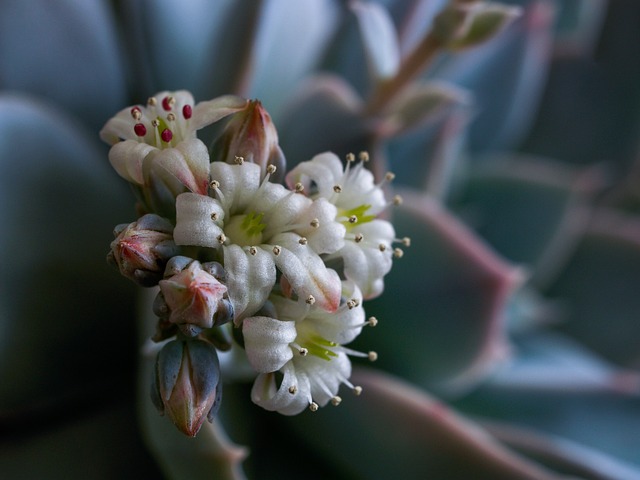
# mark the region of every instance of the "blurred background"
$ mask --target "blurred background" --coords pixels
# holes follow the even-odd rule
[[[353,1],[323,0],[1,0],[0,5],[0,226],[0,468],[3,478],[378,478],[552,478],[639,479],[640,469],[640,2],[633,0],[504,0],[503,7],[475,1],[415,0]],[[219,426],[192,441],[149,425],[147,378],[140,374],[139,349],[147,335],[139,316],[140,290],[105,263],[114,225],[135,220],[134,195],[111,168],[97,131],[118,111],[164,89],[189,89],[199,101],[229,92],[260,99],[274,120],[289,167],[327,149],[340,154],[369,150],[378,179],[389,169],[397,175],[389,191],[403,195],[404,204],[390,212],[397,232],[413,241],[387,278],[385,294],[364,306],[381,324],[360,336],[357,348],[379,352],[377,363],[357,366],[353,378],[366,388],[361,398],[349,398],[340,406],[289,418],[263,411],[249,401],[250,383],[227,379]]]

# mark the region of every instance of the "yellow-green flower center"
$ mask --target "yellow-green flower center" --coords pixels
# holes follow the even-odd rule
[[[366,215],[366,213],[372,205],[365,204],[361,205],[348,210],[340,209],[337,217],[343,217],[346,219],[341,222],[346,227],[348,231],[357,225],[369,222],[375,219],[377,217],[374,215]]]
[[[262,213],[251,212],[243,215],[234,215],[224,226],[224,232],[230,243],[242,246],[257,245],[261,244],[263,239],[262,231],[266,228],[266,224],[262,221],[264,214]]]

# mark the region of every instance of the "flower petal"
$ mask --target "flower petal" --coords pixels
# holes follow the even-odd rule
[[[150,145],[132,140],[126,140],[114,144],[110,150],[108,156],[110,163],[119,175],[128,181],[140,185],[144,184],[142,168],[143,161],[150,152],[157,150],[156,148]]]
[[[246,318],[243,322],[242,328],[248,360],[256,371],[263,373],[273,372],[278,370],[293,357],[293,352],[289,344],[294,341],[297,335],[294,321],[283,321],[263,316]]]
[[[209,158],[208,149],[202,141],[194,138],[180,143],[174,148],[168,148],[161,151],[153,158],[154,167],[163,169],[175,177],[192,192],[206,195],[209,187]]]
[[[241,97],[233,95],[224,95],[208,101],[198,102],[193,110],[192,129],[197,130],[220,120],[247,107],[248,101]]]
[[[177,245],[188,245],[218,248],[220,244],[217,237],[223,233],[218,223],[224,219],[224,211],[218,202],[210,197],[194,193],[188,192],[179,195],[176,199],[176,226],[173,233],[175,241]],[[212,219],[213,216],[217,216],[217,220]]]
[[[275,376],[273,373],[261,374],[256,378],[251,393],[252,401],[263,408],[270,411],[277,411],[284,415],[296,415],[300,413],[309,406],[311,400],[309,381],[304,372],[296,372],[292,364],[288,363],[282,368],[283,378],[280,386],[276,386]],[[296,393],[291,394],[290,388]]]
[[[255,249],[255,256],[237,245],[223,246],[224,258],[224,265],[229,296],[234,308],[234,323],[239,326],[243,319],[258,311],[265,303],[275,283],[276,277],[275,265],[271,255],[260,248]]]
[[[299,244],[300,236],[292,233],[284,233],[273,238],[272,242],[281,247],[279,254],[273,254],[273,260],[299,297],[306,299],[309,295],[313,296],[318,306],[332,312],[338,309],[340,301],[341,282],[336,272],[326,267],[322,259],[307,245]]]

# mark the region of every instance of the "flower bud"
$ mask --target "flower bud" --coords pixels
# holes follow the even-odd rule
[[[220,405],[222,389],[222,385],[220,381],[220,369],[216,349],[210,344],[201,340],[175,340],[166,344],[158,354],[156,361],[155,370],[151,392],[152,401],[162,415],[166,413],[176,426],[185,434],[192,437],[196,435],[207,417],[211,422]]]
[[[497,3],[474,0],[455,0],[434,18],[433,33],[446,49],[458,50],[478,45],[490,39],[521,13],[521,8],[508,6]]]
[[[131,224],[120,224],[114,230],[115,239],[111,244],[111,250],[107,256],[107,260],[119,269],[124,276],[145,287],[157,285],[162,277],[166,264],[170,258],[178,253],[178,248],[174,243],[172,235],[173,227],[171,223],[165,219],[153,214],[147,214]]]
[[[166,325],[166,319],[171,324],[177,325],[186,336],[197,336],[202,329],[206,329],[226,323],[233,319],[233,307],[227,296],[227,288],[217,277],[223,274],[222,266],[215,262],[200,263],[187,257],[175,256],[167,264],[164,279],[159,282],[160,291],[154,303],[154,311]]]
[[[262,177],[266,174],[268,165],[276,166],[276,172],[271,178],[275,181],[280,181],[285,172],[285,157],[278,144],[278,135],[270,116],[258,100],[251,100],[245,109],[233,115],[220,136],[214,143],[212,151],[212,161],[222,161],[233,164],[243,161],[255,163],[261,166]]]

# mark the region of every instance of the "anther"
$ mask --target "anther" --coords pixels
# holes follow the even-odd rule
[[[145,125],[141,123],[137,123],[134,127],[134,133],[139,137],[143,137],[145,136],[147,131]]]
[[[298,390],[296,385],[293,385],[288,388],[288,392],[293,395],[295,395],[297,393],[297,389]]]
[[[275,165],[271,164],[270,163],[267,167],[267,172],[270,174],[274,174],[276,172],[277,168]]]
[[[300,182],[297,182],[294,187],[295,192],[298,193],[302,193],[304,189],[304,185]]]
[[[192,116],[192,107],[189,105],[184,105],[182,111],[183,117],[187,120],[191,118]]]
[[[385,180],[389,182],[395,179],[395,174],[391,172],[387,172],[385,175]]]
[[[133,107],[130,111],[131,115],[134,119],[134,120],[139,121],[142,117],[142,113],[139,107],[135,106],[137,107]]]
[[[346,304],[347,306],[350,310],[358,306],[359,304],[358,300],[356,299],[350,299]]]
[[[317,403],[315,402],[311,402],[309,406],[309,410],[313,412],[315,412],[317,411],[319,407]]]
[[[166,118],[170,122],[174,122],[176,119],[175,115],[173,113],[169,113]]]
[[[387,247],[386,245],[381,243],[378,247],[381,252],[382,252],[386,251]]]
[[[155,97],[149,97],[147,103],[150,106],[155,106],[157,105],[157,101],[156,101]]]
[[[249,253],[253,256],[257,255],[257,248],[255,246],[251,246],[249,249]]]
[[[359,218],[355,215],[351,215],[348,220],[349,222],[349,223],[353,224],[357,223],[358,219]]]
[[[341,397],[336,395],[331,400],[332,405],[334,406],[338,406],[342,402],[342,398]]]
[[[362,234],[361,233],[357,233],[359,234],[356,234],[355,239],[354,239],[356,243],[360,243],[363,239],[364,238]]]
[[[211,220],[216,221],[218,220],[218,213],[214,212],[210,215]]]
[[[172,140],[173,136],[173,132],[170,129],[166,128],[162,131],[161,136],[161,138],[163,142],[168,143]]]
[[[378,323],[378,319],[375,317],[373,316],[369,318],[367,322],[371,327],[375,327]]]
[[[393,204],[397,206],[397,205],[401,205],[403,202],[403,200],[401,196],[399,195],[395,195],[393,199]]]
[[[219,181],[215,180],[212,180],[209,185],[212,189],[217,189],[221,186],[220,185]]]
[[[153,119],[151,123],[154,128],[158,128],[160,124],[160,123],[157,119]]]
[[[368,360],[372,362],[374,362],[378,359],[378,355],[377,352],[373,351],[369,351],[371,352],[368,352]]]
[[[244,162],[244,157],[240,156],[235,156],[234,160],[237,165],[242,165]]]
[[[336,193],[341,193],[342,191],[342,186],[340,185],[336,185],[333,187],[333,191]]]
[[[359,154],[359,159],[363,162],[367,162],[370,160],[369,153],[366,151],[361,151]]]
[[[401,241],[404,246],[409,247],[411,245],[411,241],[410,237],[403,237],[403,239]]]
[[[301,347],[298,351],[301,356],[307,356],[308,354],[308,350],[307,348]]]
[[[319,220],[316,218],[315,218],[310,222],[310,226],[313,228],[319,228],[320,224]]]
[[[172,96],[166,96],[162,101],[162,106],[165,111],[170,111],[175,103],[175,98]]]
[[[312,305],[314,304],[316,300],[314,296],[310,294],[307,298],[306,301],[307,304]]]
[[[216,237],[216,238],[219,244],[224,244],[226,240],[226,236],[222,233]]]
[[[308,241],[306,237],[301,237],[298,241],[299,244],[302,245],[307,245]]]
[[[277,246],[274,246],[272,250],[275,256],[278,256],[281,252],[281,247],[276,245]]]
[[[402,258],[404,254],[403,250],[402,250],[399,248],[395,248],[393,252],[394,257],[397,258]]]
[[[357,396],[358,396],[362,393],[362,389],[363,390],[361,386],[355,386],[353,389],[353,393]]]
[[[355,155],[352,153],[348,153],[346,156],[346,160],[347,162],[351,162],[355,161]]]

